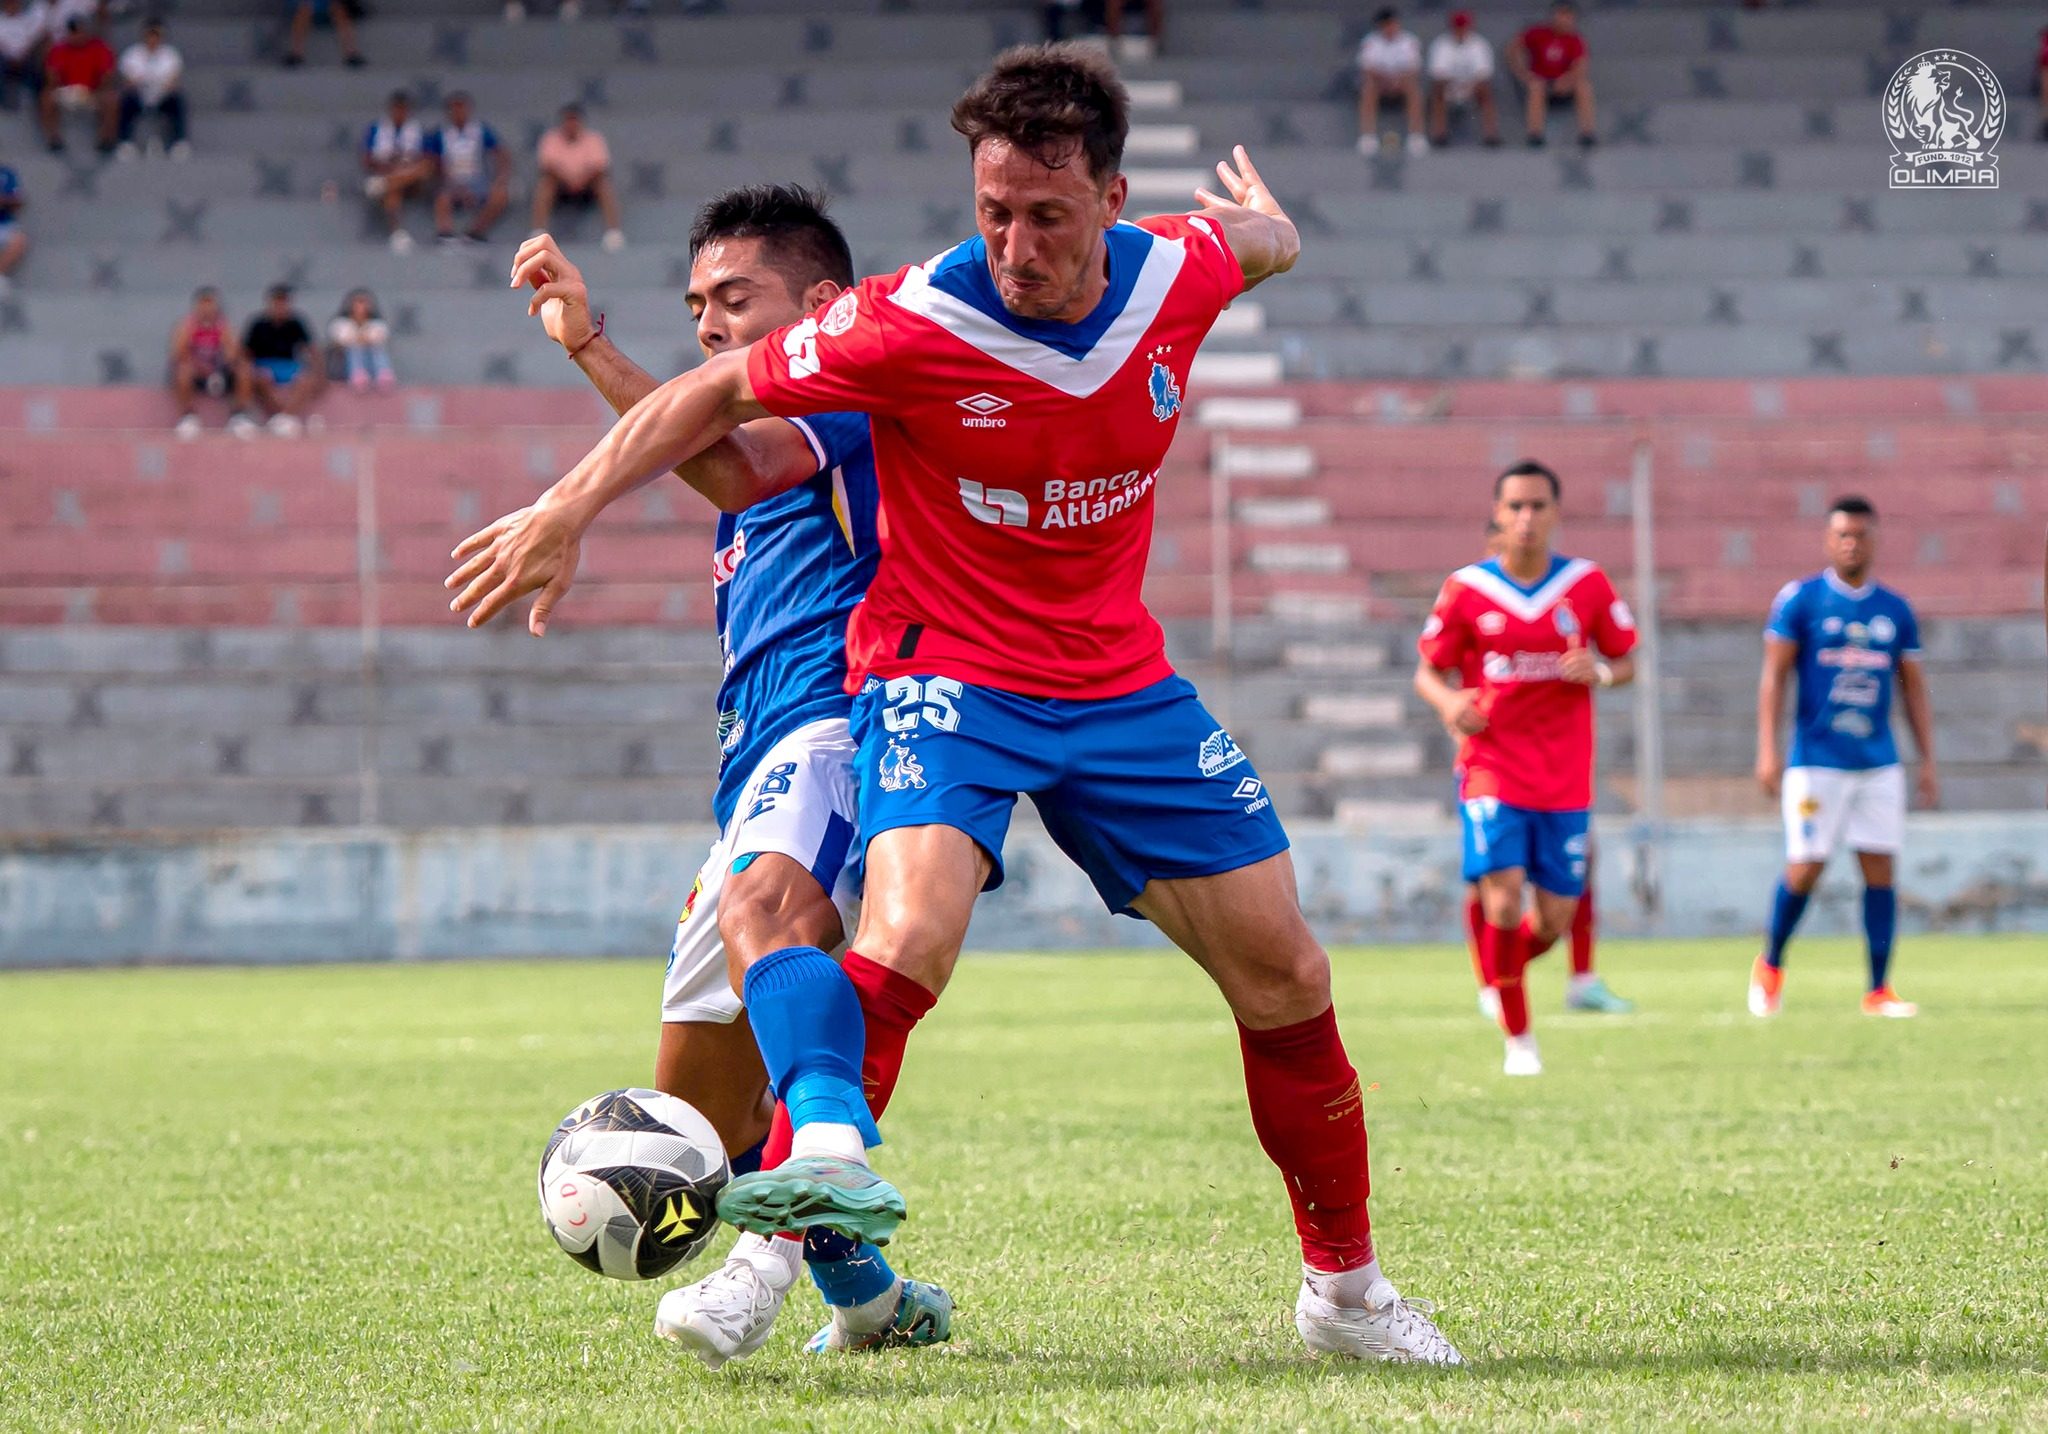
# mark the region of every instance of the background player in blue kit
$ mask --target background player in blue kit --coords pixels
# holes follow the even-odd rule
[[[741,1172],[786,1157],[789,1137],[737,989],[761,957],[793,947],[842,948],[858,909],[857,785],[845,682],[845,622],[874,576],[878,503],[868,419],[860,413],[835,413],[751,424],[676,472],[721,508],[711,575],[725,672],[718,693],[721,766],[714,807],[721,834],[703,865],[677,929],[665,979],[655,1086],[697,1105],[717,1127]],[[713,1367],[760,1348],[805,1257],[834,1318],[811,1342],[815,1350],[930,1343],[947,1338],[952,1304],[940,1289],[899,1280],[878,1250],[825,1230],[801,1240],[744,1235],[719,1271],[662,1299],[655,1328]],[[790,185],[732,190],[706,204],[692,229],[689,303],[708,354],[738,347],[830,300],[853,278],[847,243],[814,196]],[[610,404],[623,413],[657,384],[604,336],[581,275],[545,234],[521,246],[512,282],[533,287],[529,305]],[[541,593],[529,622],[538,635],[567,584]],[[763,490],[784,489],[737,512],[738,496]],[[466,553],[518,515],[507,516],[457,552]]]
[[[1789,583],[1778,594],[1769,619],[1758,706],[1757,778],[1766,792],[1782,799],[1787,841],[1787,869],[1775,893],[1765,948],[1753,965],[1748,1000],[1752,1015],[1769,1016],[1779,1011],[1785,947],[1834,848],[1845,841],[1857,855],[1864,881],[1863,918],[1868,945],[1869,989],[1861,1005],[1866,1015],[1912,1017],[1918,1008],[1895,995],[1887,979],[1896,922],[1895,857],[1902,844],[1906,798],[1904,777],[1890,722],[1895,680],[1920,758],[1918,789],[1923,806],[1939,804],[1939,780],[1932,747],[1932,719],[1916,617],[1904,597],[1872,579],[1878,517],[1868,500],[1852,496],[1839,499],[1829,512],[1825,547],[1830,566],[1815,576]],[[1797,703],[1790,755],[1780,771],[1778,734],[1786,677],[1797,672]]]

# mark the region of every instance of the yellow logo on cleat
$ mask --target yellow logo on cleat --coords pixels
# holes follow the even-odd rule
[[[700,1218],[700,1211],[693,1198],[688,1195],[684,1195],[679,1198],[672,1195],[668,1200],[664,1210],[656,1224],[656,1234],[665,1240],[672,1241]]]

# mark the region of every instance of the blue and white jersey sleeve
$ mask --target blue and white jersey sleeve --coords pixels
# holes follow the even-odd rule
[[[862,413],[836,412],[785,419],[802,433],[813,452],[817,472],[828,472],[854,462],[866,462],[872,449],[868,416]]]
[[[1915,612],[1903,598],[1896,598],[1897,613],[1896,620],[1898,628],[1896,655],[1898,659],[1919,658],[1921,651],[1921,639]]]
[[[1800,601],[1806,590],[1806,584],[1796,578],[1780,589],[1773,602],[1764,632],[1767,637],[1798,643],[1803,639],[1800,625],[1802,605]]]

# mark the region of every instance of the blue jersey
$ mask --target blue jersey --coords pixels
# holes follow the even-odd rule
[[[789,420],[804,434],[817,460],[818,472],[803,484],[736,514],[720,515],[713,571],[716,617],[725,671],[718,693],[720,776],[713,809],[721,829],[727,825],[746,781],[763,755],[781,738],[806,723],[850,714],[845,651],[847,617],[863,597],[876,570],[878,498],[868,417],[857,413],[834,413]]]
[[[1874,582],[1852,588],[1831,569],[1803,580],[1788,583],[1777,595],[1766,630],[1768,636],[1797,644],[1797,716],[1787,765],[1862,770],[1897,764],[1899,757],[1889,718],[1899,661],[1919,655],[1920,641],[1915,615],[1903,596]]]

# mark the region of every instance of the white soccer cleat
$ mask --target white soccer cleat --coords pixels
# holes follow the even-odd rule
[[[693,1284],[670,1291],[660,1300],[655,1319],[656,1334],[681,1346],[712,1370],[733,1359],[742,1359],[758,1351],[766,1341],[794,1280],[780,1285],[757,1263],[734,1255],[711,1274]]]
[[[1305,1280],[1297,1298],[1294,1323],[1312,1353],[1361,1359],[1458,1367],[1466,1362],[1430,1319],[1435,1307],[1428,1300],[1404,1301],[1389,1281],[1380,1280],[1369,1290],[1367,1307],[1341,1307],[1314,1293]]]
[[[1480,990],[1478,994],[1477,1007],[1480,1014],[1491,1024],[1498,1025],[1500,1017],[1501,1004],[1498,989],[1489,986]]]
[[[1503,1070],[1504,1075],[1518,1077],[1537,1076],[1543,1074],[1543,1067],[1535,1037],[1531,1034],[1506,1037]]]
[[[622,230],[614,228],[606,231],[602,237],[601,246],[605,252],[614,253],[622,251],[626,246],[627,242],[626,237]]]
[[[1753,963],[1752,972],[1747,994],[1748,1010],[1753,1017],[1770,1018],[1779,1014],[1782,994],[1782,973],[1770,967],[1763,957],[1759,956]]]
[[[182,441],[189,441],[199,438],[203,432],[203,424],[197,414],[187,413],[180,418],[174,428],[175,436]]]

